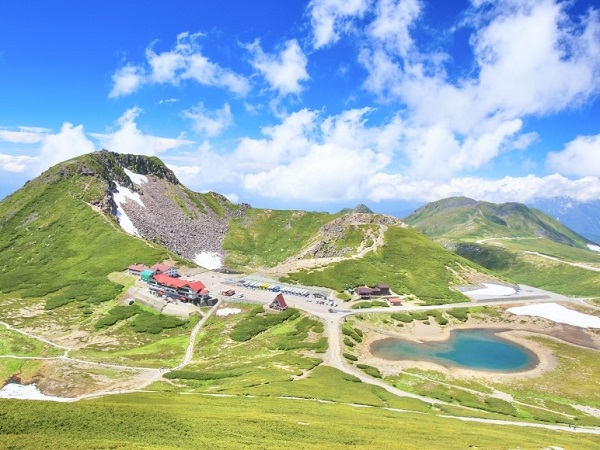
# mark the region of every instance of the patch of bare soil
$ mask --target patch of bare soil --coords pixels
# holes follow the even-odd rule
[[[107,391],[112,392],[123,391],[133,389],[138,389],[146,384],[146,381],[157,377],[156,370],[121,368],[111,368],[104,366],[65,360],[46,361],[41,367],[37,374],[29,380],[22,380],[23,383],[35,382],[40,390],[47,395],[62,397],[73,397]]]

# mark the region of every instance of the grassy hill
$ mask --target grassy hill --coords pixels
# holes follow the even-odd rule
[[[586,264],[600,268],[600,254],[587,249],[587,240],[542,212],[517,203],[496,204],[461,197],[441,200],[424,206],[404,220],[427,235],[451,248],[459,255],[502,276],[519,283],[528,284],[567,295],[588,296],[597,297],[600,287],[600,273],[567,264]]]
[[[496,204],[478,201],[462,197],[456,197],[441,200],[427,204],[404,219],[408,223],[425,234],[439,241],[473,241],[492,238],[539,238],[548,239],[566,245],[582,248],[586,248],[587,240],[569,229],[557,221],[538,210],[531,209],[522,204],[516,203]]]
[[[431,305],[465,300],[452,286],[490,277],[494,274],[444,248],[416,230],[399,226],[391,217],[369,214],[357,221],[357,213],[328,214],[299,211],[273,211],[233,205],[216,193],[196,194],[181,186],[159,159],[99,152],[57,165],[0,203],[0,290],[1,320],[15,327],[0,326],[0,381],[14,377],[27,383],[34,382],[47,393],[72,395],[143,384],[145,377],[158,375],[144,393],[111,396],[69,404],[0,400],[0,448],[282,448],[434,448],[497,447],[546,448],[595,448],[599,439],[545,429],[463,422],[456,417],[560,423],[572,423],[564,414],[523,411],[515,416],[508,402],[493,401],[487,390],[469,396],[455,390],[459,383],[453,380],[415,382],[400,375],[385,382],[438,398],[446,387],[456,396],[437,406],[417,399],[401,397],[327,365],[327,323],[291,308],[280,314],[252,304],[229,304],[242,312],[228,317],[210,316],[196,338],[191,361],[184,369],[170,371],[181,363],[201,313],[186,321],[162,316],[138,304],[120,304],[119,296],[133,279],[122,271],[133,262],[149,264],[166,259],[186,263],[162,246],[124,233],[111,213],[110,187],[113,181],[136,190],[122,167],[140,174],[152,174],[169,182],[167,195],[190,221],[206,213],[228,222],[224,244],[229,267],[245,270],[276,266],[289,259],[323,260],[322,266],[290,273],[285,281],[342,289],[387,282],[396,293],[409,295]],[[581,356],[567,348],[559,370],[570,370],[570,355],[588,372],[597,370],[592,350]],[[482,264],[515,277],[523,269],[504,256],[496,263],[481,258]],[[547,250],[575,258],[582,250],[572,235],[573,245],[567,246],[543,238]],[[573,394],[561,393],[560,399],[581,401],[587,391],[577,386]],[[507,208],[500,220],[513,224],[512,208]],[[391,314],[381,320],[381,326],[397,326]],[[363,327],[361,318],[343,326]],[[26,329],[47,341],[22,333]],[[510,245],[525,245],[525,240],[514,240]],[[544,229],[545,219],[540,216],[538,226]]]
[[[468,284],[468,271],[485,276],[485,270],[445,249],[414,229],[390,227],[385,234],[385,246],[377,251],[365,254],[363,258],[351,259],[314,269],[307,269],[288,275],[290,280],[306,285],[326,286],[338,291],[363,285],[372,286],[381,283],[389,284],[392,290],[398,294],[412,295],[429,304],[437,304],[467,300],[465,296],[451,287],[458,284]]]
[[[124,287],[107,279],[109,273],[123,270],[129,265],[136,262],[150,264],[175,256],[159,245],[151,245],[122,231],[114,219],[92,206],[103,204],[108,182],[101,177],[86,174],[86,170],[94,168],[97,163],[96,158],[84,157],[53,167],[36,179],[30,182],[0,203],[0,295],[5,298],[17,296],[23,299],[44,299],[46,308],[51,309],[73,302],[96,304],[114,299]]]
[[[325,213],[285,210],[255,209],[249,209],[244,215],[231,221],[229,229],[223,245],[228,254],[226,262],[228,266],[236,268],[244,267],[273,266],[298,253],[317,238],[319,229],[325,224],[340,216]]]

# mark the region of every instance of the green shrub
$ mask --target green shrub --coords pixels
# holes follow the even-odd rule
[[[448,320],[444,317],[440,315],[441,316],[439,316],[435,318],[438,324],[441,325],[446,325],[448,324]]]
[[[145,311],[141,311],[132,321],[131,325],[136,332],[141,333],[159,334],[161,332],[165,329],[169,329],[179,327],[184,325],[188,322],[173,316],[162,314],[157,314]]]
[[[360,369],[362,370],[369,375],[376,378],[382,378],[382,374],[380,372],[378,368],[369,365],[363,364],[357,364],[356,366]]]
[[[418,320],[423,321],[428,319],[429,315],[427,311],[412,311],[411,310],[410,315],[414,320]]]
[[[128,319],[138,314],[142,311],[139,306],[135,305],[117,306],[108,311],[107,315],[101,318],[96,322],[95,327],[97,329],[99,329],[111,326],[115,324],[119,321]]]
[[[413,321],[413,317],[410,315],[406,313],[400,312],[396,313],[391,314],[391,318],[397,321],[405,323],[409,323]]]
[[[488,410],[494,412],[506,415],[517,417],[518,415],[517,411],[513,405],[509,402],[498,398],[492,397],[488,397],[485,401]]]
[[[362,338],[361,337],[356,331],[356,329],[351,328],[345,325],[342,329],[342,333],[347,336],[351,337],[352,339],[358,343],[362,342]]]
[[[468,318],[468,309],[466,308],[453,308],[447,310],[447,313],[462,322],[465,322]]]
[[[242,320],[235,325],[230,334],[231,338],[236,341],[241,342],[247,341],[259,334],[274,326],[282,323],[288,320],[292,320],[300,316],[299,311],[290,307],[284,311],[277,313],[265,313],[263,307],[261,306],[251,310]]]
[[[344,344],[350,347],[354,347],[355,346],[354,342],[350,339],[346,337],[345,339],[344,337]]]
[[[351,361],[357,361],[358,359],[355,355],[348,353],[343,353],[343,356],[347,359]]]

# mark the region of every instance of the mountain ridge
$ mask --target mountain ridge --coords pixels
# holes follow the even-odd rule
[[[498,204],[482,201],[478,201],[464,197],[452,197],[427,204],[403,219],[409,224],[435,239],[443,241],[470,240],[478,240],[494,238],[545,238],[566,245],[585,249],[589,240],[579,235],[562,224],[541,211],[530,208],[521,203],[513,202]]]

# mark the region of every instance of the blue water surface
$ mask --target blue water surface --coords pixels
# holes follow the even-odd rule
[[[456,366],[467,368],[505,372],[520,371],[534,367],[538,362],[536,355],[528,349],[496,336],[497,330],[476,329],[452,331],[449,340],[442,342],[417,343],[400,339],[389,338],[376,341],[371,344],[371,352],[374,356],[389,360],[421,360],[434,362],[446,366]]]

